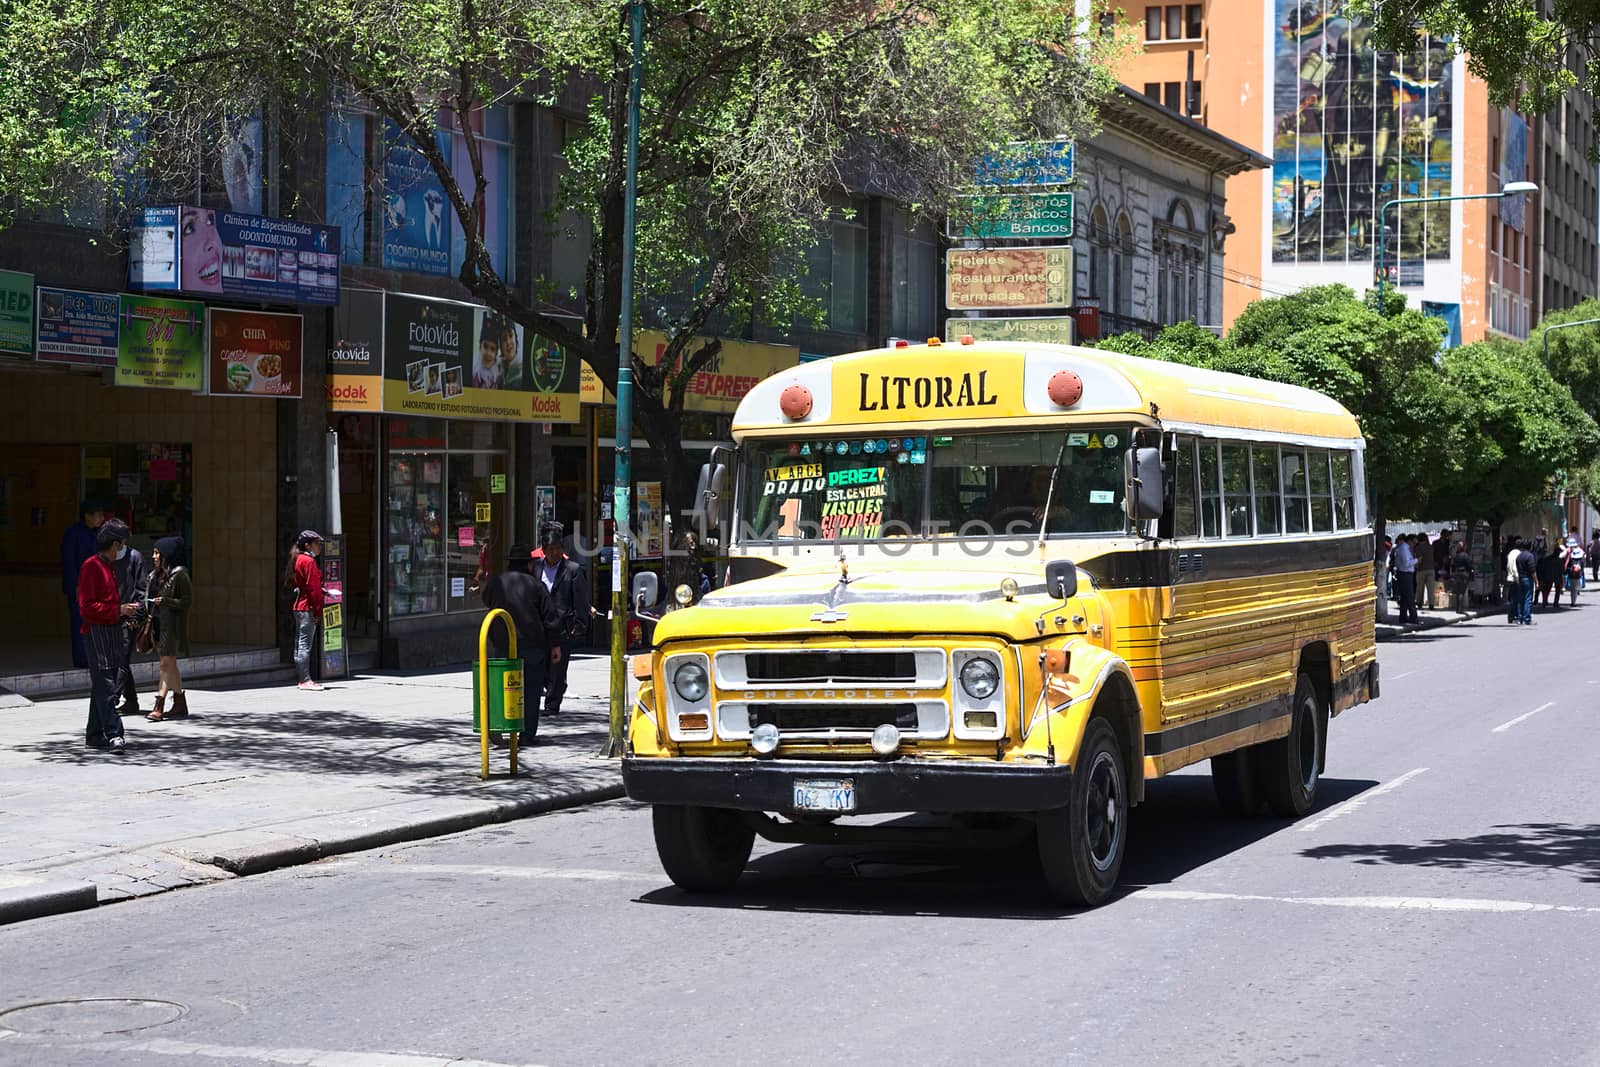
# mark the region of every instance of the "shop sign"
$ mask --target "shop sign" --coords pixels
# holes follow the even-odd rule
[[[798,347],[723,339],[718,354],[689,380],[685,388],[684,409],[688,411],[732,413],[749,390],[767,377],[798,365],[800,356]],[[648,365],[656,365],[666,348],[668,336],[658,330],[635,331],[635,353]],[[586,403],[610,403],[614,400],[603,388],[597,375],[585,364],[580,398]],[[691,357],[709,338],[696,337],[684,350]]]
[[[263,396],[281,398],[300,398],[302,388],[303,316],[290,314],[211,308],[207,314],[209,394],[213,396]]]
[[[32,274],[0,269],[0,353],[27,355],[33,353],[34,289],[34,278]]]
[[[119,298],[118,356],[115,377],[116,385],[176,389],[193,392],[202,390],[204,382],[205,346],[204,305],[198,302],[141,295],[121,294]]]
[[[36,336],[37,360],[42,362],[115,367],[118,361],[118,334],[119,300],[117,294],[39,286],[36,292],[37,326]]]
[[[993,249],[952,249],[947,252],[946,264],[947,282],[946,306],[951,310],[1065,308],[1072,303],[1072,249],[1067,246]]]
[[[400,127],[386,120],[384,142],[387,149],[384,162],[383,235],[383,268],[435,275],[451,274],[451,213],[440,178],[425,154],[415,147]],[[436,145],[447,166],[451,158],[451,135],[446,132],[436,133]]]
[[[1011,142],[1004,149],[982,155],[977,168],[976,184],[980,186],[1001,187],[1024,187],[1067,183],[1075,179],[1075,147],[1072,141],[1056,140],[1040,142]]]
[[[339,232],[336,228],[283,219],[185,205],[177,207],[149,207],[142,209],[130,230],[129,286],[142,291],[173,291],[196,296],[210,296],[268,302],[334,305],[339,303]]]
[[[382,411],[383,337],[384,292],[380,290],[347,289],[334,313],[334,341],[328,350],[326,364],[326,390],[329,410],[336,412],[361,412],[376,413]]]
[[[1062,239],[1073,237],[1074,196],[1071,192],[976,196],[968,198],[970,219],[961,228],[960,238],[1043,239]]]
[[[577,359],[569,359],[563,348],[486,308],[458,302],[390,294],[384,300],[383,378],[382,403],[385,412],[453,418],[571,423],[579,418]]]
[[[1075,344],[1075,318],[1071,316],[1041,316],[1036,317],[952,318],[946,320],[946,340],[956,341],[963,335],[970,336],[977,340],[997,340],[1027,342],[1043,342],[1069,344]]]

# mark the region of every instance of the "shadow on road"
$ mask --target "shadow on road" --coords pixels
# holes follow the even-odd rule
[[[1456,839],[1438,839],[1419,844],[1331,844],[1303,850],[1301,855],[1316,859],[1348,859],[1366,865],[1395,864],[1463,870],[1495,870],[1546,869],[1570,871],[1587,883],[1600,883],[1600,824],[1535,823],[1494,827],[1497,832]]]
[[[669,885],[640,895],[639,902],[666,906],[856,914],[1007,919],[1064,919],[1078,914],[1047,900],[1031,834],[1024,845],[992,850],[946,848],[933,843],[924,848],[806,845],[785,847],[754,858],[735,890],[723,896],[693,896]],[[1134,894],[1142,887],[1165,884],[1292,825],[1279,819],[1231,819],[1224,815],[1215,799],[1208,774],[1185,774],[1149,782],[1146,802],[1133,811],[1120,895]],[[1372,780],[1322,779],[1320,808],[1337,804],[1378,784]]]

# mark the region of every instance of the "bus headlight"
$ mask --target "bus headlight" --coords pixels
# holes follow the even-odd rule
[[[966,662],[960,669],[959,678],[962,689],[974,700],[984,701],[994,694],[999,685],[999,675],[996,666],[989,659],[974,657]]]
[[[693,591],[688,584],[681,584],[675,588],[674,597],[677,604],[681,607],[687,607],[692,603],[694,595]]]
[[[774,723],[760,723],[751,733],[750,742],[752,749],[760,755],[769,755],[776,750],[780,742],[780,731]]]
[[[1002,579],[999,586],[1001,592],[1005,600],[1009,602],[1014,600],[1019,595],[1020,589],[1019,583],[1013,578],[1008,576]]]
[[[695,660],[680,664],[674,671],[672,679],[674,688],[680,697],[691,703],[698,703],[706,698],[708,691],[708,677],[705,667]]]

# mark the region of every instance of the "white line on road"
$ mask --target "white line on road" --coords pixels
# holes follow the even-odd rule
[[[1297,828],[1301,833],[1316,830],[1328,822],[1358,809],[1370,800],[1396,789],[1412,778],[1429,770],[1425,767],[1411,770],[1384,784],[1362,793],[1328,809],[1316,818],[1301,824]]]
[[[118,1053],[137,1053],[171,1057],[219,1059],[237,1063],[247,1061],[315,1067],[517,1067],[513,1065],[473,1059],[403,1053],[369,1053],[298,1048],[274,1048],[214,1045],[165,1039],[103,1041],[34,1042],[30,1036],[0,1029],[0,1035],[20,1037],[23,1043],[61,1050],[71,1049]]]
[[[1140,889],[1129,896],[1133,900],[1179,901],[1191,902],[1214,901],[1266,902],[1328,907],[1387,910],[1412,910],[1450,912],[1488,912],[1492,913],[1527,912],[1600,913],[1600,907],[1543,904],[1527,901],[1440,897],[1301,897],[1195,891],[1168,889]]]
[[[1555,702],[1550,702],[1493,728],[1491,732],[1505,732],[1512,727],[1553,706]]]
[[[1410,676],[1416,673],[1416,671],[1409,671],[1391,676],[1389,680],[1392,681],[1396,681]]]

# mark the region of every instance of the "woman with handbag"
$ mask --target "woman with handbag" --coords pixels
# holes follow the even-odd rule
[[[156,541],[153,554],[155,570],[148,588],[148,604],[156,613],[156,649],[159,659],[159,685],[154,709],[146,718],[152,722],[185,718],[189,713],[177,660],[190,655],[187,620],[193,597],[192,580],[184,565],[185,543],[181,537],[167,537]],[[174,699],[172,709],[164,710],[168,694]]]
[[[321,570],[316,560],[322,548],[322,538],[316,531],[307,529],[301,532],[291,553],[283,584],[294,592],[295,642],[294,658],[299,678],[298,689],[319,691],[324,688],[312,678],[311,669],[315,635],[324,602]]]

